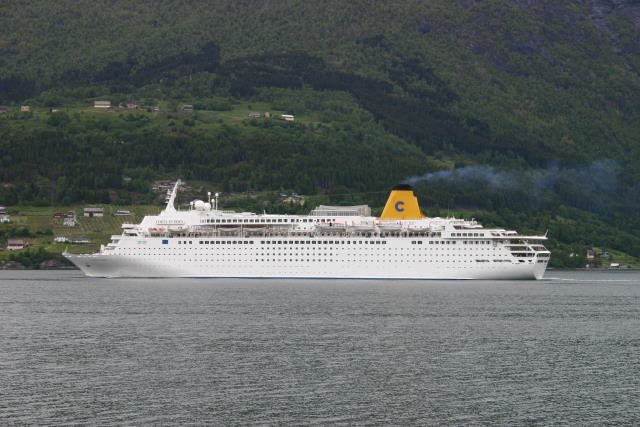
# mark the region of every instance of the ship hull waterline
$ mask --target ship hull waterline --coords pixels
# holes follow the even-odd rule
[[[251,262],[230,264],[210,262],[182,262],[176,261],[168,262],[129,258],[125,256],[96,254],[64,254],[64,256],[89,277],[119,278],[245,278],[249,279],[272,278],[301,279],[378,279],[393,280],[397,279],[418,280],[542,280],[547,264],[531,263],[501,263],[489,267],[485,264],[474,266],[442,266],[426,263],[420,266],[400,265],[385,265],[351,264],[346,262],[326,265],[311,265],[303,263],[260,265]]]

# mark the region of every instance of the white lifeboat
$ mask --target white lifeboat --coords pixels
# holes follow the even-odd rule
[[[430,227],[428,225],[424,224],[412,224],[407,227],[407,231],[412,232],[424,232],[429,231]]]
[[[329,222],[325,223],[317,223],[315,226],[317,230],[324,232],[344,232],[346,229],[346,225],[342,223],[332,222]]]
[[[401,231],[402,229],[402,224],[399,222],[395,221],[391,222],[387,221],[381,221],[377,223],[379,230],[382,232],[394,232]]]
[[[353,224],[349,227],[349,231],[354,232],[369,232],[374,231],[375,227],[376,226],[372,223],[365,222],[361,223]]]
[[[242,227],[244,231],[253,232],[263,231],[267,228],[266,224],[250,224],[248,225],[243,225],[243,227]]]

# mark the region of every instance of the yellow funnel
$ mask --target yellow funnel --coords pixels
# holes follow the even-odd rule
[[[412,188],[408,185],[401,184],[393,187],[384,209],[380,217],[382,220],[405,219],[420,219],[426,217],[421,211],[416,197]]]

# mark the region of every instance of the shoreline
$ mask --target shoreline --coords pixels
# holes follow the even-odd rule
[[[0,261],[0,271],[33,270],[31,271],[46,270],[79,270],[77,267],[64,261],[59,260],[55,259],[50,259],[41,262],[38,266],[38,268],[29,267],[17,261]]]

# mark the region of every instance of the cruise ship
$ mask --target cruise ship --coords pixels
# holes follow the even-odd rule
[[[474,220],[424,216],[411,186],[400,185],[393,188],[380,217],[372,216],[369,206],[319,206],[306,215],[240,213],[218,209],[218,197],[192,201],[188,210],[175,209],[175,199],[181,184],[179,180],[168,194],[166,207],[157,215],[146,216],[139,224],[122,224],[122,235],[116,235],[95,254],[72,254],[65,251],[64,256],[90,277],[186,277],[404,279],[539,279],[543,277],[551,253],[543,245],[547,235],[521,235],[514,231],[497,228],[485,228]]]

